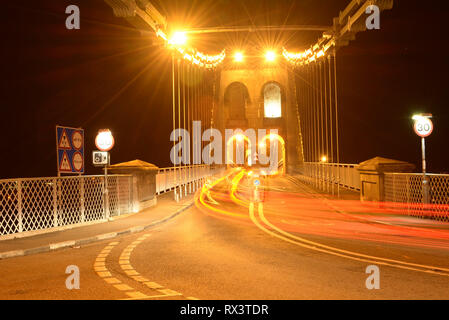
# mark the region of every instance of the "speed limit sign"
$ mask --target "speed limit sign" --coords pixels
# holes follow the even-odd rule
[[[433,131],[433,125],[432,121],[428,118],[427,117],[424,117],[417,119],[414,124],[414,130],[417,135],[423,138],[430,136]]]

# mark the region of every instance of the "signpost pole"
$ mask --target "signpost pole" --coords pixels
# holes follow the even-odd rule
[[[432,116],[431,114],[419,114],[415,115],[411,118],[415,121],[414,126],[414,130],[417,135],[421,137],[422,165],[422,175],[423,173],[422,182],[422,200],[423,204],[429,203],[429,182],[427,178],[426,171],[426,165],[425,142],[425,138],[431,135],[433,131],[433,124],[431,120]]]
[[[422,155],[422,166],[423,180],[423,184],[422,188],[423,192],[423,203],[425,204],[429,203],[429,188],[426,173],[426,163],[425,144],[425,137],[422,137],[421,139]]]
[[[110,163],[110,156],[109,152],[113,147],[115,143],[114,137],[109,129],[103,129],[98,131],[95,141],[96,146],[103,154],[103,156],[100,154],[93,153],[93,158],[94,164],[96,163],[100,164],[104,164],[104,186],[103,184],[104,190],[103,189],[104,198],[104,206],[105,218],[110,219],[109,197],[108,182],[108,166]],[[104,163],[102,163],[104,159],[104,155],[105,153],[106,158]]]

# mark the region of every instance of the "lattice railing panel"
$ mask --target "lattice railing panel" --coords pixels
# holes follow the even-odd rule
[[[0,182],[0,236],[3,235],[15,233],[20,232],[19,230],[20,226],[19,213],[18,185],[16,181],[6,181],[4,182]]]
[[[57,226],[63,226],[75,224],[82,222],[80,194],[80,178],[70,178],[68,179],[63,179],[59,180],[57,185],[58,189],[58,197]]]
[[[84,180],[84,216],[86,222],[100,220],[105,218],[103,189],[104,190],[104,177],[90,177],[85,179]]]
[[[423,175],[419,174],[406,174],[386,173],[384,181],[384,198],[388,206],[399,213],[406,214],[412,216],[432,218],[438,220],[449,221],[449,175],[440,175],[430,174],[426,175],[428,188],[423,187]]]
[[[30,231],[49,228],[53,227],[55,215],[54,214],[55,205],[54,198],[54,185],[55,181],[51,179],[40,179],[38,180],[25,180],[21,183],[22,205],[23,231]]]
[[[108,184],[109,200],[109,204],[110,216],[112,217],[120,215],[119,210],[119,201],[117,189],[118,185],[117,177],[108,177]]]
[[[72,225],[92,221],[99,221],[106,218],[104,187],[104,176],[82,176],[78,177],[68,177],[0,180],[0,236],[9,235],[22,232],[46,229],[54,227]],[[132,183],[132,177],[111,175],[108,179],[109,201],[110,215],[114,216],[130,212],[132,207],[131,187]]]

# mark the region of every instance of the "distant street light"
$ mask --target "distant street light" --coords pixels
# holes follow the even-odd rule
[[[321,162],[323,163],[326,163],[328,161],[327,156],[323,155],[321,158]]]
[[[265,57],[266,61],[271,62],[275,61],[276,59],[276,53],[274,51],[270,50],[265,53]]]
[[[234,61],[237,62],[243,62],[244,58],[243,53],[241,52],[236,52],[234,56]]]
[[[184,32],[176,31],[169,40],[169,44],[171,45],[178,46],[184,46],[187,42],[187,36],[185,32]]]

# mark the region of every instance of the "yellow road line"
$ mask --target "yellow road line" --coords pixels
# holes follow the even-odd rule
[[[118,278],[112,277],[112,274],[108,270],[106,266],[106,259],[109,254],[112,250],[119,242],[112,242],[103,249],[97,257],[94,263],[94,269],[99,276],[102,277],[105,282],[112,285],[118,290],[123,291],[132,291],[124,293],[126,294],[134,299],[145,297],[146,298],[147,296],[137,291],[133,288],[127,285],[122,283]]]
[[[134,241],[123,250],[120,256],[119,261],[120,267],[129,278],[135,281],[146,285],[149,289],[156,290],[164,294],[162,295],[155,295],[149,296],[142,293],[138,291],[129,292],[125,293],[128,294],[132,300],[143,299],[160,298],[176,296],[182,296],[182,294],[176,291],[169,289],[165,288],[159,284],[148,279],[140,275],[140,273],[136,271],[129,261],[131,254],[136,247],[139,244],[150,236],[150,234],[146,234],[146,235],[139,237],[138,240]],[[134,290],[130,286],[129,289]]]
[[[144,282],[145,285],[152,289],[157,289],[162,288],[164,287],[159,284],[155,282]]]
[[[280,235],[264,227],[256,218],[254,214],[254,204],[251,202],[249,206],[249,214],[251,219],[257,227],[272,236],[296,245],[316,251],[341,257],[362,262],[373,263],[409,270],[445,276],[449,276],[449,269],[431,266],[416,264],[395,260],[377,257],[331,247],[295,236],[284,231],[271,224],[263,215],[263,204],[259,203],[258,208],[258,212],[261,219],[265,224],[280,233]]]
[[[110,278],[104,278],[105,281],[109,284],[118,284],[122,282],[116,278],[112,277]]]
[[[130,298],[137,299],[145,299],[149,297],[149,296],[145,294],[138,291],[133,291],[135,292],[126,292],[126,293]]]
[[[231,193],[231,199],[238,204],[249,207],[250,217],[252,216],[251,220],[262,230],[276,237],[288,242],[314,250],[354,260],[372,263],[373,261],[378,264],[415,271],[440,275],[445,276],[449,276],[449,269],[445,268],[419,264],[416,264],[403,261],[372,256],[350,251],[328,246],[293,235],[271,224],[265,217],[263,213],[263,204],[259,203],[258,208],[260,219],[268,226],[288,238],[279,235],[265,228],[255,219],[254,212],[254,205],[252,202],[248,204],[244,200],[238,199],[235,195],[240,179],[233,181],[233,189]],[[296,241],[308,244],[310,245],[301,244]],[[289,240],[289,238],[291,238],[298,241]],[[339,255],[337,252],[343,253]]]
[[[123,300],[142,300],[147,299],[164,298],[168,298],[177,296],[181,296],[179,294],[173,295],[169,295],[163,294],[161,295],[153,295],[137,298],[130,298],[120,299]],[[199,300],[198,298],[197,300]]]
[[[117,289],[123,291],[135,290],[133,288],[127,285],[122,283],[123,284],[118,284],[112,285]]]

